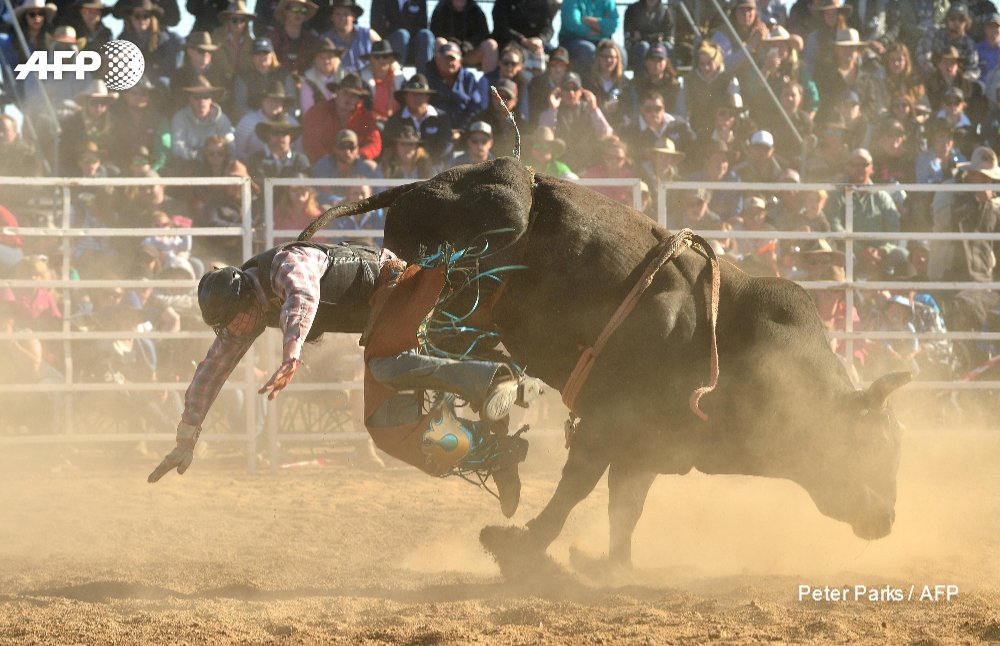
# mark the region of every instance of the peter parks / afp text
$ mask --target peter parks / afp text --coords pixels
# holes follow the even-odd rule
[[[870,586],[861,584],[837,587],[800,584],[798,588],[798,602],[848,602],[852,601],[889,602],[915,601],[920,602],[949,602],[955,599],[959,592],[958,586],[953,584],[913,584],[901,587],[892,585]]]

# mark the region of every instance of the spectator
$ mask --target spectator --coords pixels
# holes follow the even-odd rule
[[[674,40],[670,11],[667,3],[660,0],[638,0],[627,7],[624,16],[624,33],[625,45],[634,73],[639,71],[639,61],[643,61],[650,48],[655,45],[662,44],[672,49]]]
[[[222,14],[229,6],[229,0],[186,0],[186,11],[194,17],[194,23],[191,29],[192,33],[201,31],[202,32],[211,33],[224,26],[225,18]]]
[[[741,182],[755,183],[764,182],[776,182],[783,169],[774,157],[774,138],[770,132],[762,130],[754,133],[750,138],[746,160],[736,165],[733,170]]]
[[[545,49],[554,36],[553,19],[558,9],[558,3],[553,0],[498,0],[494,3],[492,12],[493,24],[493,36],[501,50],[511,43],[519,45],[526,53],[527,60],[525,67],[544,70],[545,64]]]
[[[629,96],[628,80],[624,76],[624,66],[619,48],[611,39],[604,39],[598,43],[593,64],[584,79],[584,87],[597,97],[598,105],[615,129],[620,128],[629,117],[626,104]]]
[[[266,144],[265,149],[252,154],[247,166],[251,177],[257,185],[263,185],[263,180],[270,177],[279,178],[293,177],[302,174],[306,174],[310,166],[308,158],[303,154],[292,150],[292,140],[298,137],[303,131],[302,127],[292,122],[287,115],[282,114],[275,119],[259,123],[255,128],[256,135]]]
[[[552,128],[542,126],[537,129],[531,139],[528,149],[528,158],[538,171],[562,179],[578,179],[577,175],[564,163],[558,159],[566,151],[566,146],[563,140],[556,138]]]
[[[0,384],[32,383],[37,384],[65,384],[65,379],[47,360],[42,343],[36,338],[30,337],[0,341],[0,347],[5,359],[0,365]],[[60,433],[65,431],[60,422],[64,404],[59,393],[11,393],[0,396],[0,404],[4,411],[4,423],[16,425],[22,423],[33,426],[40,425],[35,431],[42,430],[46,433]],[[0,335],[33,331],[25,325],[26,321],[11,289],[4,287],[0,289]],[[44,410],[46,415],[35,415],[34,411]]]
[[[18,227],[18,222],[13,213],[0,203],[0,229],[9,233],[0,236],[0,277],[5,278],[9,277],[13,269],[23,258],[23,237],[16,235],[9,235],[10,229]],[[7,287],[0,289],[9,291]]]
[[[630,178],[636,176],[628,160],[628,154],[625,144],[615,136],[604,139],[601,143],[600,148],[601,162],[586,169],[583,174],[582,178],[606,178],[611,179]],[[629,186],[593,186],[593,190],[625,205],[633,206],[632,190]]]
[[[703,188],[690,191],[685,191],[682,200],[683,208],[675,210],[668,214],[667,228],[673,230],[679,230],[683,228],[689,228],[697,232],[723,230],[723,221],[719,215],[710,209],[710,203],[712,199],[712,193],[708,190]]]
[[[807,182],[828,182],[839,181],[843,174],[843,170],[847,162],[846,129],[843,118],[837,113],[817,125],[818,141],[818,146],[808,155],[804,165],[803,174]]]
[[[40,50],[44,51],[48,49],[48,43],[45,36],[52,31],[57,9],[55,4],[45,2],[45,0],[25,0],[14,9],[15,18],[19,24],[28,48],[26,52],[22,47],[19,39],[15,40],[16,58],[10,67],[26,62],[32,53]]]
[[[180,234],[176,229],[190,228],[191,221],[181,217],[173,218],[163,211],[154,211],[151,215],[148,227],[169,230],[160,235],[148,236],[142,239],[142,245],[159,253],[160,266],[165,267],[171,267],[180,266],[188,270],[192,278],[197,277],[191,262],[192,235]]]
[[[772,110],[764,114],[769,118],[760,119],[765,127],[774,134],[775,144],[775,157],[782,166],[800,166],[809,143],[813,138],[813,121],[808,111],[803,108],[803,88],[797,81],[789,79],[780,89],[777,94],[782,108],[789,118],[801,141],[794,136],[787,123]]]
[[[701,145],[711,141],[719,141],[724,143],[729,147],[731,159],[734,163],[745,156],[745,149],[749,140],[753,133],[759,130],[748,116],[742,100],[742,96],[738,93],[729,93],[724,96],[724,102],[716,108],[714,126],[708,135],[700,137],[697,143]]]
[[[1000,13],[994,12],[987,17],[983,26],[983,37],[976,45],[976,50],[979,61],[980,79],[986,79],[1000,61]]]
[[[797,188],[776,188],[773,192],[773,197],[768,209],[768,219],[778,230],[792,230],[791,224],[802,207],[804,196],[803,192]],[[801,184],[801,176],[798,171],[793,168],[784,168],[776,179],[779,184],[794,185]]]
[[[290,230],[298,233],[307,227],[323,212],[319,205],[316,192],[311,186],[304,185],[283,186],[276,200],[274,210],[274,229],[278,231],[285,230]],[[297,178],[307,178],[310,176],[303,174],[293,176]],[[284,236],[280,239],[288,241],[288,237]]]
[[[71,13],[68,24],[74,28],[78,36],[84,40],[83,48],[89,51],[100,51],[103,45],[113,39],[113,35],[111,31],[102,21],[104,17],[111,13],[111,7],[105,5],[99,0],[79,0],[71,6]]]
[[[78,151],[75,159],[76,171],[71,176],[86,178],[107,178],[120,176],[120,170],[112,164],[104,163],[102,150],[96,142],[89,141]]]
[[[303,117],[303,149],[312,163],[334,151],[337,133],[344,129],[351,129],[358,135],[360,142],[360,156],[366,159],[376,159],[382,152],[382,140],[374,114],[365,104],[364,99],[368,98],[367,88],[356,73],[346,75],[340,83],[328,87],[336,93],[333,98],[314,105]]]
[[[278,61],[272,42],[266,38],[256,38],[252,44],[252,53],[250,67],[239,74],[235,83],[232,117],[238,120],[249,111],[260,107],[260,100],[272,85],[272,81],[276,79],[285,85],[286,93],[290,95],[294,93],[294,84],[291,77]]]
[[[764,39],[768,34],[767,26],[758,14],[755,0],[737,0],[729,6],[729,19],[736,32],[737,36],[751,56],[756,57]],[[711,33],[709,40],[720,48],[724,58],[725,66],[730,72],[741,77],[741,83],[749,77],[750,73],[746,58],[738,44],[732,40],[732,36],[726,27],[720,26]]]
[[[880,190],[872,191],[852,191],[853,209],[853,232],[900,232],[900,216],[895,203],[888,192]],[[851,184],[864,186],[872,184],[873,166],[872,155],[865,149],[859,148],[852,151],[848,159],[845,181]],[[846,198],[843,192],[838,191],[830,200],[827,212],[833,230],[838,232],[845,231],[844,215]],[[860,240],[861,247],[876,247],[883,245],[884,241]]]
[[[684,82],[686,103],[692,127],[699,138],[711,132],[713,125],[712,121],[719,106],[727,104],[727,94],[734,90],[729,87],[733,81],[732,73],[725,68],[722,49],[716,44],[706,41],[701,45],[696,53],[696,66],[688,74]]]
[[[930,147],[919,155],[915,163],[915,178],[918,183],[940,183],[953,177],[958,164],[967,160],[954,146],[954,130],[946,120],[940,119],[933,119],[929,125],[930,135]]]
[[[214,134],[222,135],[232,148],[234,133],[232,124],[215,100],[224,90],[213,85],[207,78],[199,77],[192,85],[180,89],[188,95],[188,105],[174,114],[171,123],[171,160],[183,166],[194,160],[205,139]]]
[[[51,287],[22,287],[12,288],[22,320],[34,331],[55,331],[61,329],[63,316],[59,304],[59,299]],[[43,281],[52,280],[56,278],[50,268],[47,255],[26,255],[14,268],[14,277],[18,280]]]
[[[39,174],[40,166],[36,149],[24,142],[19,133],[15,119],[7,114],[0,113],[0,177],[19,176],[34,176]]]
[[[331,222],[329,228],[339,230],[351,231],[384,229],[385,223],[385,208],[375,210],[350,216],[337,218]],[[366,199],[372,195],[371,186],[365,185],[347,187],[343,201],[350,203]],[[380,248],[383,242],[382,237],[372,238],[361,238],[357,236],[340,238],[333,237],[331,243],[350,240],[358,243]]]
[[[935,72],[926,78],[926,87],[930,106],[935,110],[941,108],[949,91],[957,88],[962,94],[963,101],[967,102],[971,120],[976,123],[983,119],[987,108],[987,103],[981,83],[965,79],[959,74],[960,56],[957,49],[950,47],[937,53],[935,60],[936,64]]]
[[[528,95],[528,113],[529,121],[532,125],[536,125],[541,115],[549,106],[549,98],[553,91],[560,86],[569,68],[570,61],[568,53],[565,49],[560,47],[553,51],[549,57],[545,73],[534,76],[529,84]]]
[[[234,227],[244,227],[242,204],[242,188],[239,184],[215,187],[208,187],[205,193],[205,200],[201,207],[199,226]],[[195,242],[195,253],[208,265],[240,263],[244,260],[241,237],[214,237],[199,237]],[[234,159],[224,173],[223,176],[249,178],[249,173],[244,165]],[[251,216],[254,223],[259,223],[259,213],[261,202],[257,185],[251,183],[252,196],[251,207],[253,211]]]
[[[995,149],[1000,149],[1000,85],[997,85],[993,90],[988,110],[980,129],[983,134],[983,143],[989,147]]]
[[[888,46],[883,56],[883,64],[882,71],[879,77],[879,85],[883,87],[885,95],[891,97],[897,94],[905,94],[914,102],[926,102],[926,90],[922,79],[922,75],[914,66],[910,51],[904,43],[897,42]]]
[[[393,51],[398,52],[404,65],[411,65],[419,71],[425,69],[433,56],[434,44],[434,35],[428,28],[428,17],[426,0],[372,0],[371,27],[391,43]]]
[[[925,103],[921,103],[919,108],[923,113],[918,115],[918,107],[909,94],[897,93],[891,96],[888,111],[880,115],[884,118],[893,118],[900,122],[906,131],[908,140],[919,149],[923,149],[927,145],[924,125],[929,109]],[[872,132],[865,138],[870,141]]]
[[[677,150],[672,140],[664,136],[644,151],[644,157],[640,157],[637,152],[633,152],[637,160],[643,160],[640,170],[640,176],[644,179],[647,186],[652,188],[655,196],[654,213],[659,211],[659,185],[667,184],[680,178],[678,167],[685,157],[684,153]],[[678,212],[682,208],[681,204],[682,198],[679,191],[667,191],[666,196],[667,204],[665,208],[667,214]]]
[[[230,0],[226,8],[217,15],[221,25],[212,32],[213,42],[218,43],[219,49],[215,57],[215,64],[224,78],[229,80],[228,87],[233,90],[237,76],[250,68],[253,54],[253,39],[250,24],[258,15],[248,9],[245,0]]]
[[[180,50],[179,38],[162,25],[173,25],[179,23],[179,10],[175,20],[170,21],[170,16],[164,19],[164,7],[151,0],[119,0],[114,9],[113,15],[122,19],[124,23],[124,28],[118,39],[129,41],[136,45],[142,53],[145,63],[145,73],[157,86],[166,87],[168,80],[176,68]],[[172,5],[176,11],[176,0],[162,0],[167,6]]]
[[[686,121],[667,112],[663,96],[655,90],[647,90],[640,100],[640,115],[637,121],[621,131],[621,137],[628,145],[635,160],[644,158],[648,150],[665,137],[672,140],[678,149],[685,151],[690,150],[694,141],[694,134]]]
[[[32,115],[32,121],[38,143],[42,148],[47,150],[55,144],[56,134],[51,125],[53,112],[57,119],[64,120],[73,116],[79,110],[79,105],[74,102],[76,95],[89,89],[97,77],[88,73],[76,79],[76,74],[66,74],[57,79],[54,75],[43,78],[41,74],[31,74],[19,84],[22,100],[19,106],[22,113]],[[48,61],[58,53],[69,53],[71,64],[79,60],[78,54],[82,41],[76,37],[75,31],[72,27],[64,25],[56,28],[46,39],[49,48]]]
[[[152,183],[130,188],[126,192],[129,201],[122,210],[123,221],[117,222],[118,226],[134,227],[149,221],[154,211],[163,211],[172,217],[176,216],[191,217],[190,209],[186,203],[166,194],[165,187],[162,183]],[[157,179],[161,176],[155,171],[146,171],[143,177],[147,179]]]
[[[866,371],[870,374],[883,374],[887,371],[906,370],[916,375],[921,371],[916,360],[921,351],[920,341],[916,336],[917,330],[914,320],[913,305],[907,297],[900,295],[892,295],[883,303],[878,331],[905,332],[906,336],[902,338],[886,339],[872,347],[866,366]]]
[[[951,127],[955,134],[956,145],[964,155],[970,156],[976,142],[976,127],[965,111],[965,95],[959,87],[952,87],[946,92],[941,104],[941,108],[934,117],[945,120]]]
[[[688,114],[685,99],[684,86],[668,57],[667,47],[659,43],[648,49],[643,59],[642,69],[635,73],[629,89],[629,103],[627,119],[633,121],[639,118],[640,97],[645,93],[652,90],[659,92],[663,98],[667,112],[682,117]]]
[[[128,177],[142,177],[147,171],[152,170],[153,163],[155,159],[146,146],[141,145],[134,148],[132,155],[127,161],[127,163],[122,169]],[[223,139],[223,148],[225,148],[225,143]]]
[[[596,46],[601,40],[612,38],[617,30],[619,20],[616,6],[612,0],[564,0],[561,9],[561,27],[559,35],[559,44],[566,48],[575,71],[583,74],[591,65],[596,52]]]
[[[836,107],[837,100],[853,92],[858,98],[860,108],[866,119],[871,119],[878,115],[887,105],[887,100],[882,99],[884,92],[878,85],[878,79],[882,74],[877,60],[870,59],[863,65],[862,53],[870,44],[861,40],[856,30],[847,29],[838,32],[835,43],[835,64],[818,68],[816,72],[816,82],[822,101],[819,112],[823,114]]]
[[[853,12],[853,6],[847,5],[841,0],[818,0],[810,5],[812,17],[811,26],[805,38],[803,57],[803,62],[807,72],[814,78],[819,74],[819,70],[836,57],[835,50],[836,35],[849,27],[848,18]],[[789,25],[790,30],[794,33],[795,29]]]
[[[805,191],[802,197],[802,206],[794,216],[788,225],[789,230],[798,230],[812,232],[831,232],[831,226],[825,214],[825,208],[828,198],[827,190],[815,190]]]
[[[420,134],[420,138],[428,153],[432,159],[450,159],[452,150],[452,120],[446,112],[440,111],[431,104],[431,97],[437,93],[430,88],[427,78],[420,74],[416,74],[395,93],[396,100],[403,106],[402,110],[387,120],[385,127],[386,138],[396,138],[405,126],[411,126]]]
[[[333,97],[334,92],[330,87],[340,82],[346,74],[340,62],[345,50],[336,46],[329,38],[323,38],[318,49],[314,52],[311,65],[300,78],[299,105],[303,116],[316,104],[327,100]]]
[[[731,154],[729,146],[725,142],[712,139],[707,142],[701,147],[700,168],[686,178],[690,181],[707,182],[736,182],[740,181],[731,168]],[[733,217],[740,211],[742,199],[739,191],[716,191],[713,197],[713,209],[725,219]]]
[[[147,4],[145,0],[139,0],[138,4],[144,7],[145,11],[152,11],[157,14],[157,22],[162,24],[163,27],[173,27],[179,24],[181,16],[179,8],[176,0],[153,0],[151,4]],[[112,15],[119,20],[126,21],[130,16],[130,12],[136,8],[136,0],[118,0],[113,8]]]
[[[359,156],[359,140],[357,135],[353,130],[343,129],[336,134],[336,144],[333,152],[317,161],[311,169],[311,176],[315,178],[349,178],[353,177],[370,178],[381,178],[381,173],[375,162],[368,159],[364,159]]]
[[[463,53],[463,65],[470,67],[480,67],[486,74],[493,71],[497,68],[499,47],[496,40],[491,38],[485,15],[475,0],[442,0],[437,6],[431,17],[431,31],[439,39],[438,43],[451,40],[458,43]]]
[[[397,135],[389,139],[383,164],[385,177],[389,179],[405,179],[409,180],[428,179],[433,175],[433,163],[431,159],[423,148],[420,133],[411,125],[407,124],[402,127]]]
[[[798,83],[802,90],[801,108],[811,117],[817,111],[819,104],[819,94],[810,74],[800,65],[799,54],[802,49],[802,41],[800,37],[791,34],[780,25],[775,25],[763,40],[758,59],[759,66],[774,95],[780,98],[785,84],[789,81]],[[741,86],[742,95],[754,98],[750,107],[751,113],[763,121],[763,116],[776,112],[768,94],[763,89],[757,76],[751,74]]]
[[[150,165],[151,170],[160,170],[167,161],[171,145],[171,136],[170,123],[159,107],[152,100],[155,90],[148,78],[142,77],[134,87],[122,93],[121,100],[114,103],[111,120],[110,153],[116,164],[124,169],[130,166],[137,146],[145,146],[151,156]]]
[[[898,120],[891,118],[883,119],[876,132],[873,154],[873,182],[881,184],[904,183],[912,183],[915,179],[915,149],[909,145],[905,128]]]
[[[515,111],[525,122],[529,116],[528,87],[529,77],[523,73],[524,51],[517,45],[512,43],[502,50],[498,67],[493,71],[483,75],[480,80],[480,92],[487,97],[491,96],[490,86],[495,84],[502,79],[506,79],[515,83],[518,100]]]
[[[391,44],[386,40],[373,44],[372,50],[365,58],[369,63],[361,72],[361,78],[367,84],[372,100],[372,109],[377,120],[383,123],[400,110],[400,104],[395,98],[395,93],[399,91],[403,86],[405,79],[398,62],[400,55],[392,49]]]
[[[285,86],[279,80],[273,79],[269,90],[261,97],[260,108],[244,115],[235,128],[234,137],[234,156],[242,163],[247,164],[252,154],[264,149],[265,144],[256,134],[256,126],[263,122],[277,119],[288,112],[288,108],[293,104],[293,98],[286,94]],[[293,117],[289,117],[290,122],[297,127],[298,121]]]
[[[490,125],[494,142],[493,147],[503,156],[512,154],[515,146],[515,127],[512,127],[508,119],[508,114],[513,114],[514,121],[518,131],[526,130],[526,126],[517,114],[516,108],[518,101],[518,86],[510,79],[500,79],[494,84],[501,99],[499,102],[494,96],[490,101],[490,107],[473,118],[473,122],[484,122]]]
[[[483,94],[474,74],[462,66],[462,52],[458,45],[452,42],[445,42],[437,47],[433,61],[426,67],[428,85],[436,92],[431,101],[435,107],[447,113],[451,119],[453,127],[463,131],[476,115],[487,107],[488,96]]]
[[[863,143],[869,129],[869,121],[861,108],[861,101],[857,92],[848,89],[838,101],[833,102],[833,108],[843,120],[845,127],[845,141],[849,146],[858,147]]]
[[[749,238],[740,238],[736,240],[736,253],[740,267],[752,275],[761,276],[779,276],[776,251],[777,245],[776,239],[767,237],[769,233],[774,231],[774,227],[767,221],[767,204],[763,197],[755,195],[745,200],[743,209],[739,216],[730,220],[734,230],[741,231],[759,232],[766,235]]]
[[[281,65],[293,73],[300,73],[305,71],[311,62],[311,53],[319,46],[320,38],[314,31],[305,26],[306,22],[314,17],[319,7],[309,0],[281,0],[274,13],[276,24],[267,30],[265,36],[273,46],[273,51]]]
[[[330,29],[323,34],[324,37],[330,39],[337,48],[345,50],[340,65],[345,74],[350,73],[358,73],[365,65],[365,58],[372,50],[373,43],[380,41],[381,37],[377,32],[367,27],[363,27],[356,24],[357,19],[364,13],[363,8],[357,5],[355,0],[331,0]]]
[[[932,54],[954,47],[957,51],[960,59],[962,76],[969,80],[978,80],[980,72],[975,41],[966,33],[972,22],[967,6],[958,2],[949,8],[945,16],[945,24],[928,30],[920,40],[916,50],[916,61],[919,68],[926,74],[932,73],[934,66]]]
[[[491,151],[494,146],[493,129],[490,124],[483,121],[475,121],[469,128],[465,136],[466,151],[452,160],[450,166],[454,167],[460,165],[482,163],[494,158]]]
[[[219,177],[226,176],[234,160],[232,151],[225,138],[220,135],[213,135],[206,138],[200,150],[191,174],[195,177]],[[189,201],[196,203],[202,202],[199,196],[203,187],[199,187]]]
[[[60,143],[60,155],[63,173],[74,173],[77,156],[87,141],[94,141],[105,151],[113,145],[112,120],[109,113],[110,105],[118,99],[118,93],[109,91],[103,81],[96,80],[88,83],[83,91],[75,97],[75,102],[83,108],[62,123],[63,134]]]
[[[612,135],[613,131],[597,104],[596,97],[590,92],[583,89],[579,75],[575,72],[570,72],[564,77],[561,87],[553,91],[550,95],[549,107],[540,117],[539,125],[553,128],[555,133],[569,142],[566,160],[572,166],[587,167],[599,156],[595,145],[601,140]]]
[[[182,65],[171,75],[170,86],[175,93],[178,88],[191,87],[198,77],[205,77],[215,85],[224,88],[231,84],[231,77],[227,77],[224,72],[219,66],[213,64],[214,53],[218,50],[218,46],[213,43],[210,34],[206,32],[192,32],[184,42],[184,59]],[[179,102],[183,105],[183,97],[175,95]],[[174,105],[175,109],[183,106]]]

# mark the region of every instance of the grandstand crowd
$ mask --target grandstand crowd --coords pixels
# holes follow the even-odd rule
[[[429,14],[426,0],[373,0],[368,11],[352,0],[201,0],[121,0],[112,6],[99,0],[21,0],[0,27],[0,55],[5,60],[1,102],[17,107],[23,118],[0,113],[0,176],[127,177],[249,177],[255,186],[254,217],[259,224],[263,202],[256,191],[265,178],[315,178],[318,184],[277,191],[273,216],[276,229],[302,229],[329,204],[369,196],[371,186],[329,187],[332,179],[422,179],[454,166],[513,153],[512,114],[522,138],[523,159],[538,171],[565,178],[641,178],[643,209],[652,217],[664,206],[670,229],[843,231],[846,199],[852,199],[855,231],[997,231],[1000,200],[992,191],[958,193],[735,190],[667,191],[667,205],[657,205],[660,184],[682,180],[738,183],[990,183],[1000,181],[1000,14],[991,0],[758,0],[708,1],[639,0],[620,13],[613,0],[496,0],[489,9],[472,0],[441,0]],[[170,187],[152,186],[74,191],[71,208],[75,227],[163,227],[164,234],[143,239],[93,237],[73,241],[71,264],[74,277],[198,277],[208,263],[242,263],[238,240],[185,236],[185,226],[240,226],[240,188]],[[902,289],[858,293],[856,311],[847,312],[843,290],[813,291],[821,316],[831,329],[843,329],[849,316],[858,330],[985,330],[995,323],[996,293],[986,290],[932,292]],[[997,242],[860,241],[854,277],[873,280],[994,282]],[[10,70],[39,50],[95,51],[111,39],[129,40],[143,52],[146,73],[134,88],[111,92],[98,77],[14,80]],[[778,241],[763,238],[721,240],[719,250],[755,274],[817,280],[844,280],[844,247],[824,240]],[[856,361],[867,373],[894,366],[934,375],[969,369],[985,356],[957,358],[951,342],[912,340],[857,344]],[[174,330],[198,315],[191,294],[160,290],[126,291],[115,296],[126,305],[84,301],[76,315],[114,311],[118,325]],[[10,329],[61,329],[63,313],[52,289],[3,290],[0,306]],[[0,276],[26,278],[49,276],[60,249],[43,240],[0,236]],[[30,197],[0,186],[0,216],[5,226],[32,221]],[[34,367],[58,365],[58,348],[26,350]],[[380,228],[382,214],[338,223],[348,228]],[[596,190],[632,206],[631,188],[605,187]],[[192,15],[190,34],[176,33],[185,11]],[[120,34],[106,26],[109,16],[122,22]]]

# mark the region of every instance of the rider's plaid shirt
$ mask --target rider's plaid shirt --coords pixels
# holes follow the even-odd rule
[[[277,253],[272,264],[270,278],[273,291],[282,304],[279,321],[283,334],[283,360],[298,359],[305,339],[310,329],[318,308],[321,278],[329,266],[329,257],[324,251],[310,247],[291,247]],[[194,376],[185,396],[185,407],[182,419],[185,423],[200,426],[225,382],[264,328],[261,328],[237,338],[217,337],[213,342],[204,360],[197,366]],[[253,280],[257,298],[256,305],[262,313],[271,311],[277,305],[267,301],[259,282],[261,278],[254,267],[246,272]]]

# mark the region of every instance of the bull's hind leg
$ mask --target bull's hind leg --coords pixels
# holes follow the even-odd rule
[[[610,464],[610,452],[607,446],[600,442],[600,438],[607,437],[603,428],[596,428],[583,421],[574,434],[567,461],[555,493],[550,501],[538,516],[526,524],[533,542],[545,549],[559,535],[572,509],[590,494]]]
[[[616,461],[610,465],[608,484],[609,488],[609,505],[610,535],[609,558],[612,565],[626,567],[631,566],[631,556],[632,538],[635,527],[642,513],[649,489],[658,474],[638,468],[629,463]]]

